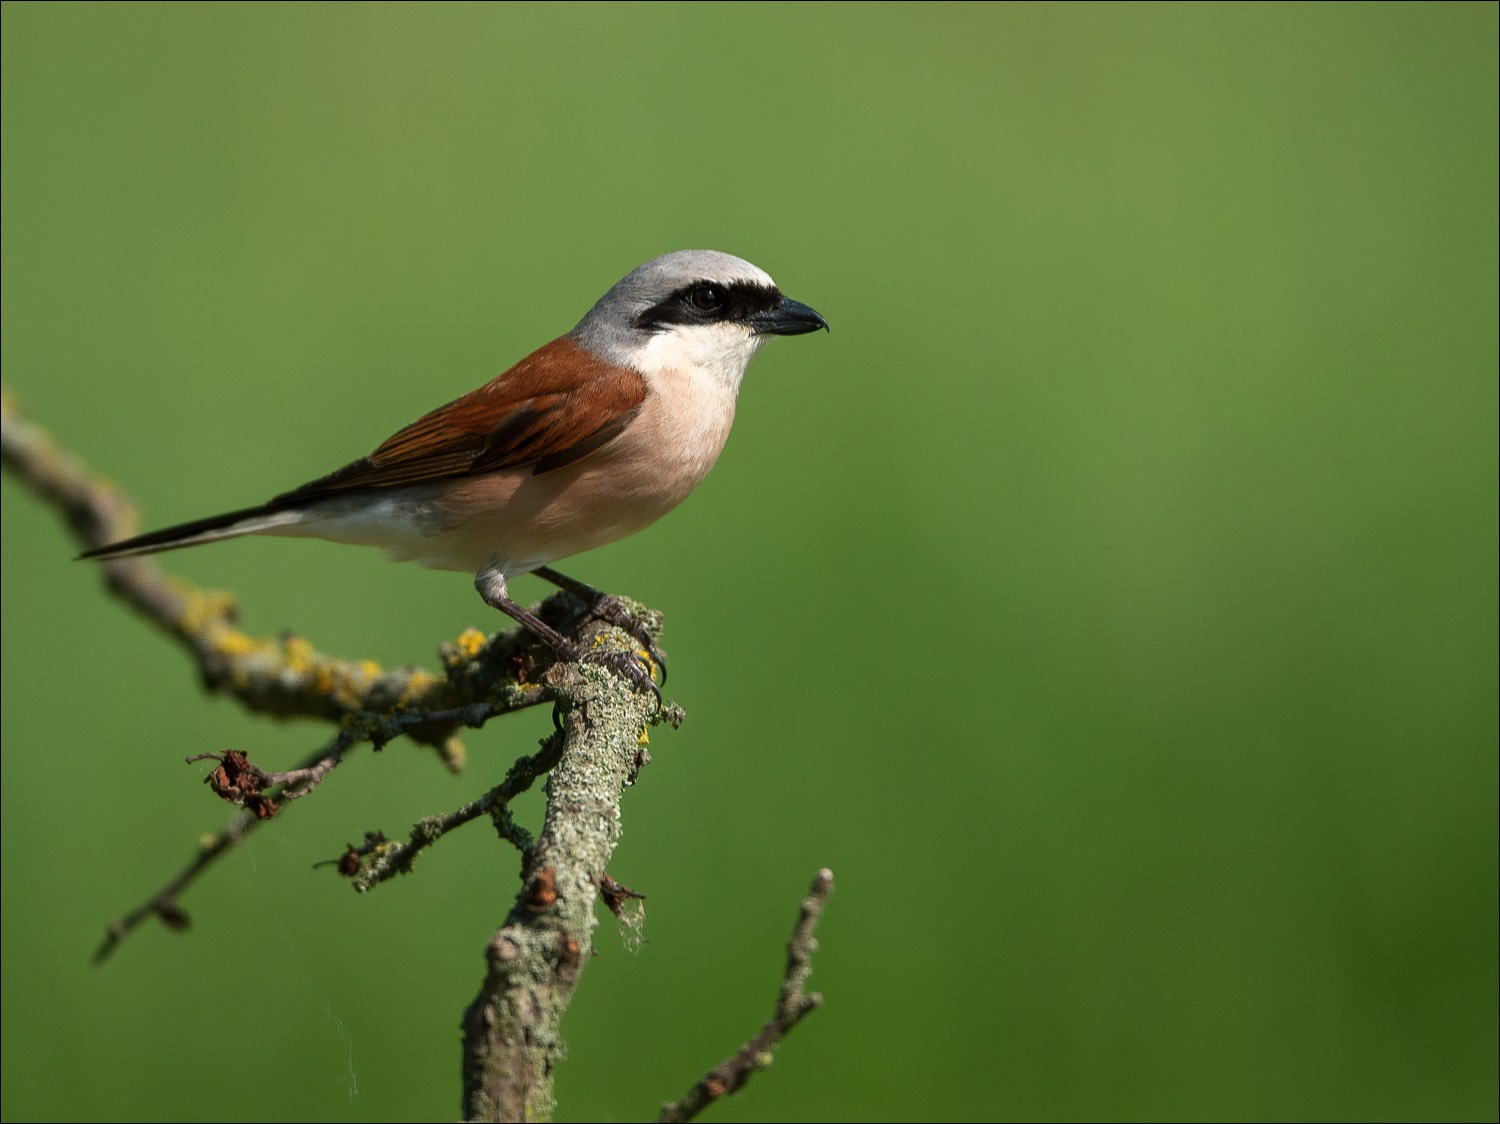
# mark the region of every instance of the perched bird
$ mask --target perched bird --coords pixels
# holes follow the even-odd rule
[[[798,335],[829,327],[818,311],[782,295],[770,276],[747,261],[717,251],[686,249],[645,262],[612,287],[570,332],[536,351],[485,385],[425,415],[390,437],[368,456],[255,507],[193,521],[88,551],[80,557],[104,560],[153,553],[251,534],[302,536],[384,548],[391,557],[434,568],[471,571],[482,599],[516,620],[568,658],[578,657],[577,647],[510,598],[508,579],[531,572],[598,603],[603,595],[550,569],[548,563],[640,531],[685,499],[715,463],[729,434],[743,373],[763,343],[772,335]]]

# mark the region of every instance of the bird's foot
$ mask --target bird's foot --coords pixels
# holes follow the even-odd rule
[[[575,654],[565,654],[564,658],[576,661],[593,663],[608,667],[620,673],[638,688],[648,690],[654,695],[658,710],[663,706],[663,698],[653,672],[654,662],[647,653],[614,649],[597,648],[586,651],[580,651]]]
[[[602,593],[588,607],[589,614],[595,619],[619,629],[631,637],[641,648],[649,658],[651,664],[661,669],[662,683],[666,682],[667,670],[667,655],[658,644],[648,624],[635,615],[620,599],[612,595]]]
[[[654,695],[659,711],[664,701],[654,675],[656,666],[662,667],[665,682],[665,656],[657,646],[647,626],[620,601],[591,587],[557,575],[546,578],[581,600],[589,615],[626,633],[640,645],[640,650],[622,650],[618,647],[588,647],[567,636],[512,600],[505,589],[503,578],[482,570],[476,578],[476,587],[486,602],[512,618],[553,649],[562,660],[570,662],[589,662],[614,668],[635,686],[649,690]]]
[[[647,654],[652,664],[661,669],[663,685],[667,676],[667,656],[656,640],[655,630],[660,628],[659,618],[654,622],[644,620],[621,599],[588,584],[566,576],[549,567],[543,567],[533,571],[535,575],[572,595],[584,604],[589,615],[593,618],[617,628],[633,638]]]

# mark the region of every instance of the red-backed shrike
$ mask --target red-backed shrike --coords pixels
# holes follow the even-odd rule
[[[258,506],[186,523],[85,552],[82,558],[111,559],[158,552],[249,534],[303,536],[384,548],[391,557],[435,568],[472,571],[481,597],[572,658],[577,648],[510,598],[507,583],[511,577],[532,572],[578,593],[599,594],[548,569],[548,563],[639,531],[684,500],[715,463],[731,429],[739,387],[748,364],[769,336],[802,334],[829,327],[819,312],[783,296],[769,275],[745,260],[709,250],[685,250],[648,261],[613,286],[569,333],[549,343],[483,386],[427,414],[389,438],[370,455]]]

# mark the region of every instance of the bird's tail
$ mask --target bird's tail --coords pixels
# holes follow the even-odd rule
[[[78,559],[105,560],[157,553],[250,534],[269,532],[302,521],[303,515],[298,510],[282,507],[272,503],[188,522],[85,551]]]

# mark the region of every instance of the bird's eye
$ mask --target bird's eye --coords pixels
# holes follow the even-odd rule
[[[723,304],[724,298],[719,288],[709,285],[701,285],[694,288],[689,295],[689,299],[695,308],[703,312],[712,312],[718,310]]]

